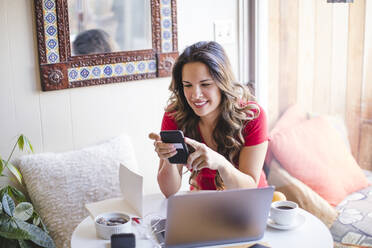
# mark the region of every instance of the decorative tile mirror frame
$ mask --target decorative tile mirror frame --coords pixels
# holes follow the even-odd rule
[[[152,49],[85,55],[75,56],[71,56],[68,10],[67,0],[35,0],[35,6],[40,71],[41,83],[43,91],[47,91],[119,82],[169,76],[171,73],[171,69],[178,55],[177,40],[176,5],[176,0],[151,0]]]

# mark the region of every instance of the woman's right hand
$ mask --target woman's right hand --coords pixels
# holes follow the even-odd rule
[[[149,136],[150,139],[154,140],[154,143],[155,151],[158,155],[159,158],[162,159],[166,160],[168,163],[168,158],[169,158],[177,154],[177,151],[173,144],[167,143],[162,142],[161,139],[160,135],[155,133],[150,133]]]
[[[170,163],[168,159],[176,154],[177,154],[176,148],[171,144],[162,142],[159,134],[155,133],[150,133],[149,136],[150,139],[154,140],[154,144],[155,150],[158,155],[160,159],[159,163],[159,167],[157,179],[159,184],[160,189],[167,198],[171,195],[177,193],[181,186],[182,180],[182,165],[174,165]]]

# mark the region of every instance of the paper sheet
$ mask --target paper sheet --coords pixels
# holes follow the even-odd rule
[[[140,175],[134,172],[125,166],[120,163],[119,176],[120,186],[122,197],[114,198],[92,203],[85,204],[85,208],[88,210],[90,214],[93,219],[98,215],[103,213],[112,212],[120,212],[125,213],[133,217],[143,217],[143,177]]]
[[[119,173],[120,187],[124,200],[130,206],[136,211],[138,216],[142,217],[143,211],[143,206],[142,202],[143,200],[143,177],[136,173],[132,171],[123,165],[121,163]]]

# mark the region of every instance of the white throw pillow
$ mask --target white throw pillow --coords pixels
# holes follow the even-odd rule
[[[135,171],[138,170],[133,148],[130,141],[129,137],[125,135],[121,135],[104,143],[79,150],[62,153],[43,153],[24,156],[19,159],[18,164],[24,179],[29,195],[36,210],[40,214],[57,246],[61,248],[70,247],[71,236],[76,226],[89,214],[84,207],[84,204],[119,196],[121,195],[118,176],[120,162]]]

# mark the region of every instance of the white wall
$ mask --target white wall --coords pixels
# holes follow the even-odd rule
[[[40,86],[33,3],[29,0],[0,1],[0,73],[1,77],[0,86],[0,154],[4,159],[8,156],[18,134],[22,133],[29,137],[36,152],[60,152],[95,144],[124,132],[131,136],[135,150],[138,162],[145,179],[144,184],[145,193],[154,193],[159,191],[156,181],[156,176],[158,161],[151,142],[147,137],[149,132],[159,130],[164,108],[169,94],[168,89],[170,78],[164,78],[81,88],[47,92],[42,92]],[[201,40],[213,40],[213,20],[219,20],[232,19],[235,26],[235,37],[237,28],[237,0],[177,0],[179,50],[182,51],[186,46]],[[236,73],[238,68],[238,49],[237,36],[232,44],[224,44]]]

